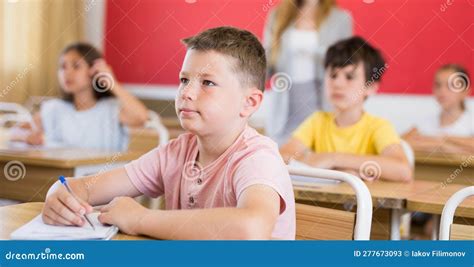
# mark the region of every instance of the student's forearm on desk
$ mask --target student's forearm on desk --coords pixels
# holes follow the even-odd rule
[[[257,184],[249,186],[241,193],[236,207],[186,210],[148,210],[129,197],[122,197],[116,198],[107,205],[101,208],[101,214],[98,219],[103,223],[117,225],[122,232],[133,235],[145,235],[160,239],[269,239],[279,214],[280,208],[280,196],[275,190],[266,185]]]
[[[459,147],[460,152],[473,153],[474,153],[474,137],[446,137],[447,142],[457,147]]]
[[[335,157],[335,168],[339,168],[344,169],[344,168],[356,170],[361,171],[360,169],[363,164],[367,162],[372,161],[379,165],[381,170],[380,177],[386,180],[406,182],[412,180],[412,171],[407,163],[395,158],[378,155],[376,156],[361,156],[357,155],[337,153]]]
[[[434,151],[438,150],[443,152],[452,153],[470,153],[474,152],[474,145],[471,144],[474,143],[474,138],[456,137],[440,137],[424,136],[420,136],[416,138],[407,139],[412,148],[416,151]]]
[[[273,225],[266,225],[266,222],[260,218],[256,212],[250,210],[239,208],[216,208],[214,209],[184,210],[171,210],[167,211],[157,210],[148,210],[138,225],[137,232],[141,234],[150,236],[161,239],[270,239]]]
[[[341,153],[315,153],[311,152],[308,156],[307,154],[302,161],[307,164],[314,166],[314,160],[320,162],[325,162],[326,167],[332,169],[350,169],[359,172],[361,167],[365,162],[372,161],[377,163],[381,170],[381,178],[393,181],[408,181],[412,180],[412,170],[407,164],[407,163],[395,158],[384,156],[365,156]]]

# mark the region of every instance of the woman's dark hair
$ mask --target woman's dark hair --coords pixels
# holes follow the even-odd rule
[[[74,51],[78,53],[86,62],[90,68],[96,60],[102,58],[102,54],[93,46],[90,44],[81,42],[77,42],[69,45],[64,48],[60,54],[61,56],[69,52]],[[103,90],[93,90],[95,99],[98,100],[108,97],[113,97],[113,94],[108,90],[103,91]],[[61,90],[64,100],[69,102],[73,102],[73,95],[65,92],[64,90]],[[91,87],[95,87],[92,84]]]

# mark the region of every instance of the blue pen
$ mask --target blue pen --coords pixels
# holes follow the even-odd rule
[[[64,185],[68,192],[79,202],[80,202],[78,198],[72,191],[68,185],[67,181],[64,176],[59,176],[59,178],[60,182]],[[86,214],[82,215],[84,216],[85,220],[89,223],[91,227],[95,230],[95,227],[87,216]]]

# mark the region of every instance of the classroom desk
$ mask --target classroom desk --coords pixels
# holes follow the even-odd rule
[[[160,119],[162,123],[166,128],[171,129],[175,129],[177,128],[182,129],[181,124],[178,118],[176,117],[161,117]]]
[[[450,184],[446,186],[439,185],[429,190],[419,194],[409,196],[407,200],[407,209],[410,211],[414,211],[428,213],[434,215],[434,223],[432,235],[432,239],[436,240],[438,239],[439,223],[440,216],[447,200],[455,193],[463,188],[467,187],[467,185],[454,184]],[[455,216],[457,217],[474,219],[474,196],[471,196],[463,201],[458,207],[455,212]]]
[[[90,174],[108,170],[122,165],[126,162],[130,161],[139,157],[144,152],[107,152],[89,149],[65,148],[40,148],[24,150],[18,149],[0,149],[0,198],[4,198],[16,200],[24,202],[39,201],[44,201],[48,189],[57,180],[59,175],[70,176],[78,176]]]
[[[465,155],[453,154],[438,152],[433,152],[415,151],[415,175],[416,179],[433,181],[450,184],[450,183],[470,185],[474,185],[474,155]]]
[[[422,193],[415,195],[409,196],[407,200],[407,209],[411,211],[416,211],[428,213],[441,215],[442,211],[447,200],[455,193],[464,188],[468,185],[451,184],[444,188],[438,186]],[[465,200],[460,204],[456,210],[455,215],[461,217],[474,218],[474,195]]]
[[[382,181],[378,181],[371,183],[366,183],[372,197],[374,211],[379,211],[382,215],[382,211],[389,213],[389,218],[378,220],[375,216],[375,212],[373,221],[372,230],[377,227],[377,231],[390,231],[389,235],[385,234],[393,240],[400,240],[400,221],[407,204],[407,198],[430,190],[440,185],[439,183],[419,180],[411,183],[399,183]],[[356,205],[355,197],[355,193],[351,187],[346,183],[327,185],[317,186],[304,186],[294,185],[295,200],[310,204],[319,205],[322,203],[339,204],[350,208]],[[377,233],[372,232],[372,237]]]
[[[0,207],[0,240],[6,240],[10,239],[10,234],[17,229],[31,220],[35,217],[40,214],[43,207],[43,203],[37,202],[32,202],[30,203],[26,203],[15,205],[8,206],[4,207]],[[113,240],[149,240],[149,238],[141,236],[132,236],[120,233],[113,238]]]
[[[179,119],[176,117],[161,117],[161,121],[164,126],[169,130],[183,130],[180,123]],[[249,123],[249,125],[255,129],[261,134],[265,135],[265,130],[263,126],[254,124],[251,120]]]
[[[153,129],[130,129],[129,132],[129,137],[130,135],[128,149],[134,151],[142,151],[146,152],[158,146],[159,144],[159,137],[157,131]],[[186,132],[186,131],[180,128],[168,128],[169,136],[170,139],[173,139]]]

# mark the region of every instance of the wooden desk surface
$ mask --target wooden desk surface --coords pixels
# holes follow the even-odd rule
[[[393,208],[398,209],[406,207],[406,199],[411,196],[427,191],[434,188],[439,185],[439,183],[428,181],[415,181],[411,183],[400,183],[381,181],[377,181],[375,182],[366,184],[372,196],[373,204],[374,208]],[[334,185],[325,185],[317,187],[301,186],[294,186],[295,198],[298,200],[327,202],[337,204],[343,204],[349,202],[355,203],[355,193],[348,183],[341,183]]]
[[[10,234],[14,231],[40,214],[43,207],[43,203],[39,202],[30,202],[32,203],[27,203],[9,206],[4,207],[0,207],[0,239],[4,240],[6,239],[10,239]],[[112,240],[146,240],[150,238],[139,236],[131,236],[124,234],[118,233]]]
[[[466,168],[474,168],[474,155],[464,154],[466,155],[449,153],[435,152],[419,151],[415,151],[415,164],[422,164],[439,165],[459,167],[461,164]]]
[[[178,128],[182,129],[181,124],[178,118],[176,117],[161,117],[161,121],[163,125],[167,128]]]
[[[77,148],[51,148],[49,149],[15,150],[3,149],[0,150],[0,161],[5,162],[16,160],[21,162],[24,164],[39,165],[47,167],[68,168],[72,168],[83,165],[101,164],[109,162],[113,160],[115,162],[126,161],[130,161],[139,157],[143,152],[126,151],[124,152],[107,152],[98,150]]]
[[[89,173],[82,173],[81,175],[98,172],[98,168],[105,170],[109,168],[113,168],[114,164],[130,161],[137,158],[145,152],[107,152],[87,149],[55,148],[49,148],[47,149],[17,150],[0,150],[0,170],[4,170],[0,174],[0,198],[4,198],[16,200],[23,202],[44,201],[47,192],[51,185],[56,181],[59,175],[70,176],[79,175],[76,171],[81,170],[82,172],[89,171]]]
[[[418,211],[432,214],[436,214],[440,215],[442,211],[447,200],[456,192],[464,188],[468,185],[450,184],[445,187],[443,187],[440,185],[432,189],[416,195],[412,195],[408,197],[407,202],[407,209],[411,211]],[[462,217],[474,218],[474,196],[471,196],[463,201],[456,210],[455,215]]]
[[[181,126],[181,124],[178,118],[176,117],[161,117],[161,121],[163,125],[171,131],[172,130],[183,130]],[[265,130],[263,126],[259,125],[254,125],[251,120],[249,123],[251,127],[255,128],[260,134],[265,134]]]
[[[440,183],[450,183],[472,185],[474,181],[474,155],[465,155],[435,152],[429,152],[417,151],[415,154],[415,177],[418,179],[433,181]]]
[[[132,128],[128,131],[130,132],[130,136],[136,136],[148,138],[155,138],[158,143],[158,134],[156,130],[155,129],[143,128]],[[170,134],[170,139],[173,139],[186,132],[184,129],[178,128],[168,128],[169,136]]]

